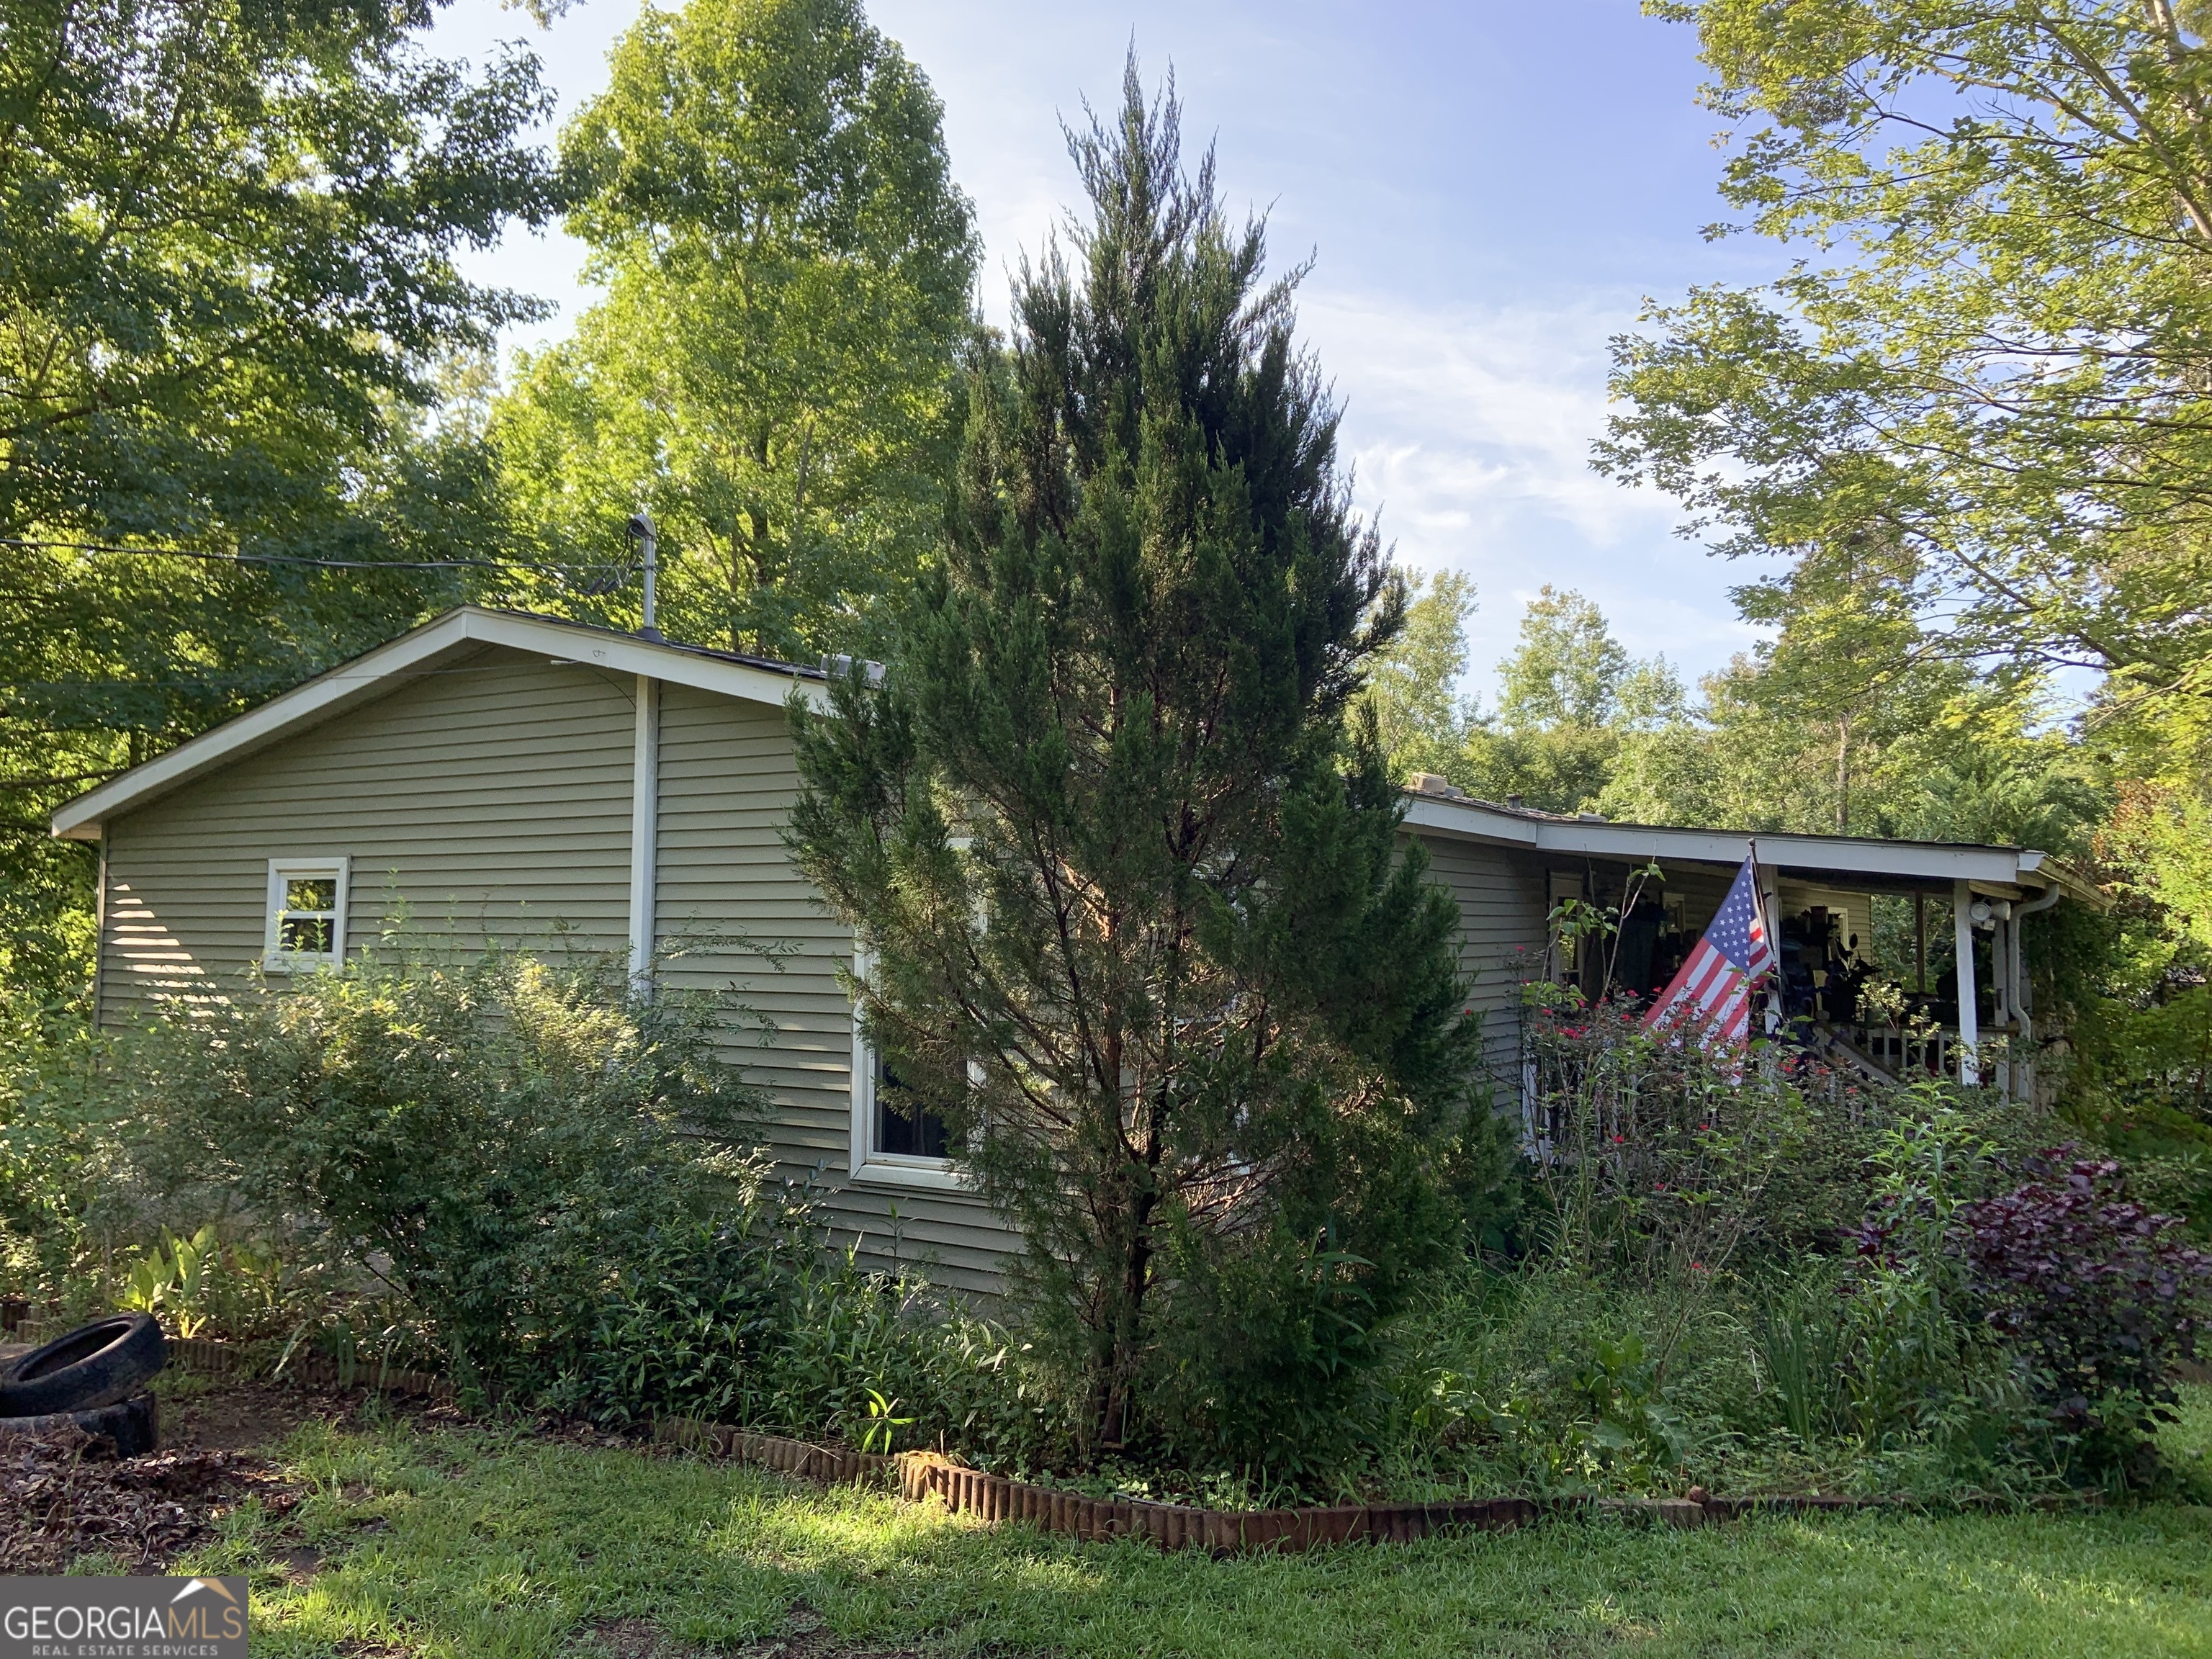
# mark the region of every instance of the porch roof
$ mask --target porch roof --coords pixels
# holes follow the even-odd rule
[[[1734,869],[1756,851],[1758,862],[1798,878],[1876,891],[1946,890],[1960,880],[1979,887],[2031,893],[2057,887],[2076,899],[2101,906],[2104,896],[2053,857],[2038,849],[2002,845],[1905,841],[1844,836],[1768,833],[1618,823],[1594,817],[1566,817],[1452,794],[1409,790],[1406,823],[1423,833],[1573,857],[1700,864]]]

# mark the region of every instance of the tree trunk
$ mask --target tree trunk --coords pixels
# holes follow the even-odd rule
[[[1847,835],[1849,831],[1848,811],[1850,783],[1849,759],[1850,721],[1848,715],[1839,715],[1838,719],[1838,738],[1837,764],[1837,782],[1836,828],[1838,835]]]

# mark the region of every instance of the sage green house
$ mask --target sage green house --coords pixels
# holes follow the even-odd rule
[[[732,1022],[726,1056],[771,1092],[775,1152],[790,1171],[819,1179],[832,1220],[870,1255],[924,1264],[946,1282],[988,1291],[1016,1240],[905,1120],[877,1110],[869,1057],[838,974],[853,964],[855,940],[789,860],[781,834],[798,785],[784,703],[792,694],[824,703],[821,672],[532,616],[462,607],[113,779],[55,814],[53,832],[100,845],[98,1019],[112,1025],[164,999],[234,995],[252,971],[289,973],[369,947],[394,917],[469,949],[489,939],[536,950],[619,952],[674,985],[730,994],[757,1019]],[[1546,919],[1559,898],[1618,899],[1632,871],[1656,858],[1668,871],[1658,938],[1701,928],[1752,843],[1742,835],[1604,823],[1466,800],[1435,782],[1410,796],[1407,824],[1461,906],[1473,1006],[1483,1008],[1501,1107],[1518,1100],[1517,986],[1534,971],[1589,977],[1590,962],[1559,960]],[[1939,902],[1944,939],[1978,989],[1951,1021],[1952,1048],[1936,1062],[1970,1066],[1989,1032],[2031,1036],[2015,915],[2057,901],[2062,878],[2033,850],[1763,836],[1757,847],[1771,914],[1814,914],[1870,936],[1875,896]],[[1917,1063],[1879,1030],[1840,1018],[1834,1033],[1873,1066]]]

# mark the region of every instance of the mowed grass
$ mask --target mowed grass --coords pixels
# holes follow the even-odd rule
[[[1252,1656],[1688,1654],[2125,1656],[2212,1655],[2212,1508],[2176,1502],[2063,1515],[1861,1515],[1816,1521],[1766,1520],[1683,1534],[1616,1522],[1557,1522],[1513,1534],[1227,1562],[1048,1539],[1021,1528],[991,1529],[874,1492],[820,1490],[731,1464],[471,1427],[428,1429],[396,1423],[299,1430],[283,1454],[313,1492],[283,1526],[250,1511],[190,1569],[252,1573],[255,1652],[261,1655],[540,1656],[607,1651],[592,1632],[662,1654],[738,1649],[806,1632],[796,1651]],[[2212,1401],[2200,1400],[2175,1444],[2185,1456],[2212,1437]],[[324,1558],[311,1578],[282,1565],[304,1542]]]

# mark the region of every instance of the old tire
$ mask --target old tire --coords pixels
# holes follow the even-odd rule
[[[12,1438],[43,1438],[65,1429],[75,1428],[111,1442],[118,1457],[134,1457],[155,1449],[159,1442],[158,1405],[151,1394],[141,1394],[130,1400],[83,1410],[34,1415],[0,1416],[0,1443]]]
[[[32,1351],[0,1372],[0,1419],[34,1417],[93,1410],[137,1395],[167,1362],[167,1340],[150,1314],[115,1315],[85,1325]]]

